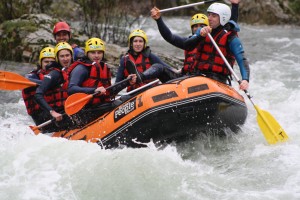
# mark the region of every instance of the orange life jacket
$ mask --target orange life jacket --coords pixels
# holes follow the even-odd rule
[[[82,83],[82,87],[93,87],[95,88],[103,86],[105,88],[111,86],[111,73],[110,69],[107,65],[106,63],[102,62],[99,64],[95,62],[86,62],[81,60],[77,60],[79,61],[75,61],[68,69],[67,72],[68,76],[76,66],[80,64],[81,65],[85,66],[89,69],[90,73],[89,78],[87,79]],[[110,92],[111,91],[107,90],[105,95],[95,95],[92,99],[89,104],[97,104],[106,102],[110,102]]]
[[[197,52],[197,57],[195,62],[193,68],[197,71],[205,73],[210,73],[210,72],[223,75],[229,75],[230,73],[224,61],[217,51],[213,44],[210,40],[208,36],[204,39],[204,43],[200,43],[197,47],[198,51]],[[219,32],[213,37],[215,41],[218,45],[223,54],[231,66],[233,66],[235,61],[234,55],[231,52],[228,47],[228,36],[233,35],[231,34],[236,34],[235,32],[222,30]]]
[[[67,93],[67,85],[66,81],[61,85],[60,85],[53,89],[47,91],[44,95],[44,97],[46,101],[49,105],[51,107],[56,111],[60,111],[64,109],[64,103],[68,96]],[[41,111],[41,107],[39,105],[35,100],[34,95],[35,95],[37,86],[33,87],[27,88],[22,91],[22,96],[24,100],[28,115],[33,115],[33,114]],[[52,70],[55,70],[59,71],[59,72],[63,73],[62,70],[56,68],[52,68],[51,70],[47,70],[47,71],[44,70],[34,71],[30,73],[34,73],[40,78],[38,79],[43,80],[45,75],[49,74]]]
[[[129,72],[127,71],[126,64],[127,59],[129,59],[134,63],[135,63],[137,70],[141,73],[145,71],[150,68],[152,64],[149,58],[142,54],[141,52],[136,59],[132,56],[133,55],[129,53],[125,56],[124,60],[124,64],[125,68],[124,73],[125,78],[127,78],[129,76]],[[141,83],[137,83],[133,85],[128,86],[127,88],[127,92],[128,92],[135,89],[140,87],[148,83],[153,81],[155,79],[150,79],[152,80],[146,80]]]

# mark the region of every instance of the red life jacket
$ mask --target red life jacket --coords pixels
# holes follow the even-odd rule
[[[140,53],[136,59],[132,56],[133,55],[129,53],[125,56],[124,61],[124,67],[125,65],[124,74],[124,75],[126,79],[129,75],[129,72],[127,71],[126,64],[127,59],[129,59],[134,63],[135,63],[137,70],[141,73],[145,71],[150,68],[152,64],[151,63],[150,59],[141,53]],[[152,79],[150,80],[146,80],[141,83],[137,83],[133,85],[128,86],[127,88],[127,92],[128,92],[135,89],[140,87],[156,79]]]
[[[67,93],[67,85],[68,87],[66,80],[62,85],[60,85],[53,89],[47,91],[44,95],[44,97],[46,101],[49,105],[51,107],[56,111],[60,111],[64,109],[64,103],[68,96]],[[24,100],[28,115],[33,115],[34,113],[42,111],[41,110],[41,108],[37,102],[35,101],[34,96],[36,92],[36,86],[34,87],[27,88],[22,91],[22,95]],[[53,69],[45,71],[45,70],[34,71],[30,73],[34,73],[40,78],[38,79],[43,80],[45,75],[49,74],[52,70],[56,70],[62,73],[63,73],[60,69],[54,68]]]
[[[184,74],[190,73],[190,74],[194,72],[193,66],[196,58],[198,49],[196,48],[192,49],[194,50],[189,51],[185,50],[184,53],[185,56],[183,69],[182,69]]]
[[[103,86],[105,88],[111,86],[111,73],[110,69],[107,65],[106,63],[102,62],[99,64],[95,62],[91,63],[86,62],[79,60],[77,61],[76,61],[68,68],[67,72],[68,76],[76,66],[80,64],[81,65],[88,67],[90,72],[89,78],[85,80],[82,84],[82,87],[86,87],[95,88]],[[107,90],[105,95],[95,95],[92,99],[89,104],[97,104],[106,102],[110,102],[110,94],[109,90]]]
[[[193,67],[197,72],[197,70],[204,73],[208,72],[209,74],[210,72],[228,76],[230,73],[224,61],[217,51],[213,44],[210,40],[208,36],[205,39],[203,45],[201,42],[197,47],[198,51],[197,56],[196,62],[195,62]],[[213,37],[215,41],[218,45],[223,54],[231,66],[233,67],[235,60],[234,56],[231,52],[227,46],[228,42],[228,36],[237,34],[235,32],[229,31],[228,32],[223,29],[219,32]]]

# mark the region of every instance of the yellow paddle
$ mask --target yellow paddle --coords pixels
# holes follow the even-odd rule
[[[257,121],[260,128],[264,136],[269,144],[275,144],[278,142],[283,142],[287,140],[288,140],[288,136],[284,130],[270,113],[266,111],[261,109],[256,105],[254,103],[251,98],[252,98],[248,92],[247,90],[243,90],[253,105],[257,112]],[[228,68],[233,75],[239,84],[241,81],[234,71],[221,51],[211,35],[212,34],[208,34],[209,37],[211,41],[226,64]]]
[[[33,82],[30,81],[24,77],[18,74],[11,72],[5,71],[1,71],[0,69],[0,89],[5,90],[21,90],[28,87],[37,86],[37,84]]]

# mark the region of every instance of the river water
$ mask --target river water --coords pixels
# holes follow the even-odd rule
[[[251,79],[249,91],[253,97],[253,101],[263,109],[269,111],[286,131],[290,139],[285,143],[274,145],[268,145],[261,132],[256,121],[256,112],[247,98],[249,112],[248,119],[239,134],[220,139],[215,137],[200,137],[194,141],[180,145],[172,144],[160,150],[150,143],[148,148],[140,149],[130,149],[104,150],[93,144],[80,141],[69,141],[59,138],[51,138],[42,134],[35,136],[28,126],[33,124],[32,120],[27,116],[24,104],[20,97],[20,91],[0,91],[0,128],[1,132],[0,143],[0,199],[19,200],[51,200],[82,200],[91,199],[124,200],[171,200],[178,199],[183,200],[240,199],[289,200],[300,199],[300,103],[296,100],[300,100],[300,27],[264,26],[253,26],[241,24],[241,31],[239,35],[242,40],[251,65]],[[148,19],[143,28],[147,32],[153,52],[158,51],[164,51],[182,58],[183,52],[164,42],[157,31],[155,23]],[[165,21],[175,33],[185,36],[189,36],[188,18],[181,19],[171,18]]]

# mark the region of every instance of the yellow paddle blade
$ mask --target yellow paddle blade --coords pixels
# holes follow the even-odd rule
[[[21,90],[28,87],[36,86],[37,84],[33,82],[30,81],[24,77],[18,74],[12,72],[2,71],[0,69],[0,89],[5,90]]]
[[[65,103],[65,110],[66,114],[71,115],[75,114],[83,108],[89,101],[93,96],[94,95],[90,95],[83,93],[76,93],[68,97]]]
[[[275,144],[278,142],[283,142],[288,140],[288,137],[286,133],[280,125],[269,112],[265,111],[261,109],[256,105],[254,105],[255,108],[258,114],[257,117],[257,121],[260,127],[260,128],[264,135],[266,139],[269,144]]]

